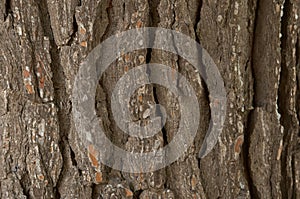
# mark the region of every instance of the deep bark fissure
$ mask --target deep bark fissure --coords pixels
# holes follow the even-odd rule
[[[9,14],[12,14],[11,5],[11,0],[5,0],[5,11],[4,16],[4,20],[5,22]]]
[[[165,126],[164,125],[161,129],[161,130],[163,137],[163,142],[164,140],[163,146],[166,146],[168,143],[167,131]],[[154,102],[157,104],[161,104],[159,103],[158,94],[156,89],[156,85],[154,85],[153,88],[153,92]],[[161,110],[156,110],[158,114],[158,115],[162,115],[161,112],[162,114]]]
[[[195,40],[198,41],[196,42],[200,44],[200,39],[197,33],[198,25],[200,23],[201,17],[201,12],[203,1],[204,0],[200,0],[200,2],[197,8],[196,23],[194,24]]]
[[[281,172],[282,176],[280,185],[281,185],[282,198],[289,195],[289,190],[288,186],[292,179],[289,179],[288,174],[288,165],[289,150],[288,148],[292,134],[290,130],[292,127],[290,123],[293,119],[289,113],[288,106],[289,102],[287,101],[286,96],[289,96],[289,89],[286,87],[291,85],[287,84],[289,81],[289,72],[286,63],[286,57],[288,41],[288,23],[290,12],[292,8],[292,5],[289,0],[285,0],[283,10],[283,15],[281,18],[281,64],[280,79],[278,89],[278,99],[277,101],[278,111],[281,116],[280,120],[280,124],[284,127],[283,140],[283,150],[281,156]]]
[[[251,166],[250,153],[250,149],[251,137],[253,129],[253,125],[254,125],[252,121],[254,112],[254,109],[249,111],[247,118],[247,122],[245,126],[245,130],[244,141],[243,145],[242,150],[243,155],[242,155],[245,177],[247,181],[249,189],[249,193],[251,198],[258,198],[258,192],[253,182],[253,180],[251,174]],[[255,101],[256,97],[255,86],[256,83],[254,69],[253,62],[254,64],[254,55],[255,45],[257,26],[258,21],[257,23],[260,8],[259,5],[259,0],[256,0],[254,5],[255,9],[253,27],[253,33],[251,51],[251,59],[250,57],[251,62],[249,65],[251,73],[252,73],[253,87],[253,104],[254,108],[257,106]]]
[[[299,124],[300,122],[300,43],[299,34],[297,34],[297,41],[295,45],[296,47],[296,79],[296,88],[297,86],[296,95],[296,111],[298,122]],[[299,128],[298,137],[300,137],[300,130]]]
[[[61,184],[65,174],[68,168],[68,160],[70,157],[72,162],[77,161],[72,159],[71,153],[68,153],[68,147],[71,151],[71,146],[69,145],[68,136],[70,128],[70,120],[69,111],[64,108],[67,102],[67,94],[65,85],[66,85],[65,79],[66,79],[63,69],[60,63],[60,59],[59,50],[57,45],[54,39],[53,31],[51,25],[51,21],[47,3],[46,0],[43,0],[35,3],[38,5],[40,18],[45,36],[49,37],[50,45],[50,53],[51,61],[50,66],[53,74],[52,79],[54,90],[54,103],[58,109],[57,113],[60,138],[59,144],[58,145],[60,149],[62,155],[62,159],[63,163],[60,174],[59,174],[56,186],[54,186],[54,192],[56,192],[56,197],[60,198],[59,188]]]
[[[149,27],[158,27],[160,20],[158,10],[157,10],[160,3],[160,0],[155,0],[152,2],[149,0],[148,3],[150,7],[149,12],[149,16],[150,18],[149,23]],[[146,64],[148,64],[151,62],[152,58],[152,54],[153,50],[152,47],[154,46],[155,38],[156,37],[154,34],[153,39],[151,39],[150,48],[147,49],[146,58]],[[161,130],[163,137],[164,145],[165,147],[168,143],[167,135],[167,131],[165,126],[162,126]],[[156,104],[160,104],[159,102],[158,93],[156,87],[157,85],[153,85],[153,95],[154,101]],[[157,110],[155,111],[159,114],[157,115],[162,115],[161,112],[161,110]],[[147,71],[150,75],[151,71],[148,67]]]
[[[157,10],[160,3],[160,0],[148,0],[149,10],[149,18],[150,18],[149,22],[150,22],[149,26],[152,27],[157,27],[160,21],[158,10]]]
[[[19,179],[23,194],[28,198],[30,198],[30,192],[29,194],[30,188],[30,175],[27,169],[26,168],[24,173],[21,177],[21,179]],[[29,148],[28,144],[25,146],[26,152],[25,154],[29,154]],[[23,104],[22,107],[21,114],[20,114],[22,118],[23,112],[23,110],[25,106],[25,104]]]
[[[78,166],[76,159],[75,153],[72,148],[71,146],[70,148],[70,154],[72,165],[77,168],[77,164]],[[81,175],[81,171],[78,167],[79,175]]]
[[[257,103],[257,93],[255,92],[256,86],[256,79],[254,65],[254,61],[255,57],[254,56],[255,46],[255,42],[257,38],[257,34],[258,18],[260,11],[260,5],[259,7],[260,1],[258,0],[256,0],[256,6],[254,19],[253,28],[253,38],[252,42],[251,59],[251,69],[253,76],[253,88],[254,92],[253,97],[253,102],[254,108],[260,106]]]
[[[27,174],[24,174],[24,177],[23,177],[19,180],[21,188],[22,188],[22,191],[23,195],[27,197],[28,198],[30,198],[30,192],[29,194],[30,189],[28,188],[28,184],[30,183],[28,171],[26,169]]]
[[[251,110],[248,114],[246,123],[245,128],[244,142],[242,148],[242,159],[244,170],[245,179],[247,180],[250,194],[250,197],[253,198],[257,197],[257,192],[255,187],[251,176],[250,159],[250,153],[249,151],[250,147],[251,137],[250,137],[253,130],[252,125],[253,127],[252,121],[253,115],[253,111]]]
[[[102,38],[99,38],[99,42],[100,42],[105,39],[106,39],[111,35],[107,35],[109,34],[109,30],[111,29],[112,22],[111,15],[111,11],[113,6],[112,4],[112,0],[109,0],[108,5],[107,9],[106,7],[106,12],[108,20],[108,25],[107,25],[105,30],[102,36]],[[125,1],[123,4],[123,9],[125,9]],[[97,45],[98,45],[98,43],[94,44]]]
[[[135,195],[133,195],[133,199],[139,199],[141,194],[142,194],[143,190],[138,190],[132,193]],[[133,188],[130,189],[133,190]]]
[[[73,20],[73,31],[71,35],[70,34],[70,39],[68,41],[66,45],[68,46],[72,46],[71,45],[74,41],[74,40],[76,37],[78,30],[78,26],[75,15],[74,13]]]

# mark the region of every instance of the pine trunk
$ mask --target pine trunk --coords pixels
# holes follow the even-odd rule
[[[263,198],[300,198],[300,132],[299,128],[300,114],[300,0],[225,0],[221,1],[211,0],[1,0],[0,5],[0,78],[0,198],[142,198]],[[102,123],[107,135],[115,144],[128,150],[139,152],[146,147],[152,147],[158,142],[160,147],[170,143],[178,128],[180,116],[177,98],[163,86],[147,85],[140,87],[132,97],[131,107],[133,120],[146,123],[145,110],[149,104],[162,104],[170,117],[163,129],[145,143],[135,138],[131,139],[118,128],[112,114],[110,97],[117,82],[128,70],[145,63],[159,63],[169,66],[183,74],[197,92],[200,110],[200,123],[197,135],[192,146],[175,162],[167,167],[154,172],[135,174],[114,170],[100,163],[97,158],[98,151],[91,146],[83,145],[74,124],[72,113],[72,89],[80,65],[94,48],[106,39],[119,32],[142,27],[160,27],[178,31],[194,39],[206,49],[216,64],[224,81],[227,94],[227,110],[225,124],[216,146],[206,157],[199,159],[198,154],[210,122],[210,104],[209,92],[205,84],[189,63],[180,56],[159,50],[151,49],[139,50],[123,55],[111,65],[102,77],[97,88],[95,110]]]

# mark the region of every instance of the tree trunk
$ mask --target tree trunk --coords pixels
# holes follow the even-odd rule
[[[218,1],[205,0],[60,0],[1,0],[0,5],[0,118],[0,147],[0,198],[184,198],[300,198],[300,132],[299,128],[300,112],[300,1],[294,0],[277,1],[231,0]],[[80,65],[94,48],[106,39],[120,32],[141,27],[160,27],[178,31],[199,42],[210,55],[216,64],[224,81],[227,94],[227,111],[223,130],[214,149],[205,158],[199,159],[198,155],[210,122],[211,100],[207,87],[188,61],[177,55],[157,49],[143,49],[121,55],[102,76],[97,87],[95,111],[107,135],[114,144],[130,151],[140,152],[145,148],[153,148],[157,142],[160,148],[170,143],[178,129],[180,117],[178,109],[178,99],[168,89],[155,85],[145,85],[136,90],[131,99],[130,108],[133,112],[130,118],[141,123],[146,123],[150,120],[144,116],[149,105],[159,104],[163,105],[169,118],[163,129],[145,142],[137,138],[131,138],[123,133],[117,125],[112,114],[110,97],[117,82],[126,72],[141,64],[150,63],[160,63],[180,72],[190,82],[196,93],[200,109],[200,118],[198,132],[192,146],[174,163],[157,171],[145,173],[128,173],[112,169],[99,162],[97,147],[83,145],[75,125],[72,115],[73,111],[72,90]]]

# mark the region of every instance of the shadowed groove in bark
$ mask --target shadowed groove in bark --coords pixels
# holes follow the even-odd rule
[[[204,0],[200,0],[200,2],[197,8],[197,10],[196,21],[195,19],[196,23],[194,25],[194,29],[196,41],[199,43],[200,43],[200,38],[198,36],[197,31],[197,27],[200,22],[201,18],[201,12],[203,1]]]
[[[134,192],[133,199],[139,199],[141,194],[142,194],[143,190],[138,190]],[[132,188],[131,190],[133,190]]]
[[[282,173],[281,185],[282,197],[289,196],[289,186],[292,181],[289,177],[287,171],[288,167],[287,163],[289,154],[288,146],[290,142],[292,131],[289,129],[293,127],[289,123],[293,119],[288,112],[288,103],[286,97],[289,93],[289,88],[287,88],[289,79],[289,74],[288,69],[286,65],[286,54],[288,42],[288,22],[292,8],[292,5],[289,0],[285,0],[283,11],[283,15],[281,18],[281,63],[280,81],[279,88],[278,99],[277,103],[278,103],[279,110],[278,110],[281,116],[280,121],[281,125],[284,127],[283,144],[283,149],[281,157],[281,175]]]
[[[113,6],[112,3],[113,0],[108,0],[107,7],[105,8],[108,20],[108,24],[105,29],[104,33],[99,38],[95,38],[94,42],[92,42],[92,48],[94,48],[101,42],[109,37],[111,35],[107,35],[109,34],[109,30],[111,29],[112,21],[111,17],[112,17],[111,11]],[[103,1],[104,2],[100,2],[98,8],[98,12],[101,12],[101,4],[105,2]],[[123,4],[123,9],[125,9],[125,1]],[[95,32],[94,35],[96,35]],[[94,29],[93,31],[95,31]],[[90,50],[92,50],[91,48]]]
[[[254,125],[252,121],[253,120],[253,116],[254,110],[250,110],[247,117],[247,123],[245,124],[244,143],[242,149],[242,160],[243,162],[245,179],[247,180],[249,189],[250,197],[253,198],[258,198],[258,196],[256,188],[254,185],[251,175],[250,170],[251,172],[250,159],[250,153],[249,148],[250,150],[251,135]],[[255,0],[257,1],[253,1],[253,5],[249,6],[250,8],[254,7],[254,16],[253,31],[252,44],[251,49],[252,47],[251,54],[251,62],[250,64],[252,76],[254,93],[253,98],[253,106],[255,106],[255,97],[256,99],[255,92],[255,82],[256,84],[253,66],[253,62],[254,58],[253,55],[256,36],[257,22],[257,20],[259,12],[259,0]]]
[[[28,198],[30,198],[30,192],[29,194],[30,188],[30,178],[28,170],[25,170],[25,174],[21,177],[20,182],[21,187],[24,195]],[[26,154],[29,154],[29,148],[27,144],[26,150]],[[21,116],[23,112],[23,108],[21,114]],[[21,106],[23,107],[26,105]]]
[[[50,66],[53,74],[52,80],[54,89],[54,102],[59,111],[57,113],[58,117],[59,131],[60,137],[59,146],[62,154],[63,164],[61,169],[61,173],[59,175],[56,187],[54,187],[54,192],[58,198],[60,198],[59,187],[64,177],[64,173],[67,172],[67,161],[70,157],[72,163],[76,165],[76,160],[71,159],[76,157],[72,155],[72,150],[69,144],[68,137],[70,126],[70,119],[69,110],[65,108],[68,102],[71,107],[71,102],[68,101],[65,85],[65,80],[66,78],[62,67],[60,64],[60,58],[58,46],[55,42],[53,32],[51,25],[50,17],[48,7],[46,0],[42,0],[40,1],[36,1],[37,6],[38,5],[41,23],[43,24],[43,29],[45,36],[49,37],[50,45],[50,50],[51,62]]]
[[[158,10],[157,10],[160,3],[160,0],[148,0],[149,7],[150,9],[149,15],[150,21],[149,19],[150,23],[149,26],[152,27],[157,27],[160,21]]]
[[[200,0],[200,1],[197,8],[196,22],[194,25],[195,38],[196,42],[200,44],[200,47],[201,45],[200,36],[197,31],[199,25],[201,20],[201,12],[203,4],[203,0]],[[209,114],[210,116],[211,112],[209,104],[209,93],[208,88],[204,81],[203,82],[203,77],[200,76],[203,87],[204,90],[203,90],[205,98],[205,103],[207,103],[208,107]],[[201,158],[198,157],[199,153],[199,151],[196,152],[198,164],[197,165],[199,170],[201,171]],[[202,185],[203,185],[207,182],[205,182],[205,178],[203,177],[202,172],[199,172],[199,177],[201,181]],[[207,198],[207,192],[206,187],[207,186],[202,186],[204,194]],[[199,52],[200,56],[202,55],[202,52]],[[202,146],[200,146],[199,150],[200,150]],[[205,136],[206,135],[203,135],[203,139]],[[209,129],[206,129],[206,133],[207,131]],[[203,145],[203,140],[201,140],[202,142]],[[208,127],[209,123],[207,126]]]
[[[12,14],[11,5],[11,0],[5,0],[5,9],[4,18],[4,22],[6,20],[9,14]]]
[[[148,0],[149,8],[149,27],[158,27],[158,25],[160,21],[158,10],[157,10],[160,3],[160,0],[153,0],[155,1]],[[167,132],[165,126],[163,126],[161,130],[163,135],[164,145],[165,147],[168,143],[167,136]],[[146,64],[150,63],[152,58],[152,48],[148,48],[147,50],[146,59]],[[158,95],[156,88],[156,86],[160,86],[158,85],[153,85],[153,94],[154,100],[156,104],[159,104]],[[155,41],[155,36],[154,38],[151,42],[150,46],[152,47],[153,46]],[[147,72],[147,73],[151,73],[151,72],[148,67]],[[160,116],[161,111],[159,110],[157,110]]]
[[[250,139],[251,133],[253,130],[253,125],[254,125],[252,121],[253,115],[253,110],[251,110],[248,114],[247,118],[247,122],[245,126],[244,143],[242,149],[242,159],[244,167],[244,171],[245,179],[247,180],[250,194],[251,199],[252,198],[258,198],[257,191],[253,183],[250,172],[250,162],[249,158],[250,152],[249,153],[250,143]]]
[[[300,122],[300,32],[298,32],[297,37],[297,41],[295,45],[296,45],[296,82],[297,86],[296,97],[296,112],[299,124]],[[298,137],[300,137],[300,130],[299,128]]]
[[[75,15],[73,17],[73,33],[71,35],[69,40],[66,45],[69,46],[71,46],[72,42],[73,43],[75,38],[78,31],[78,26]]]

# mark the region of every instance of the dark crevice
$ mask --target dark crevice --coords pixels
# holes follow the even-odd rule
[[[5,0],[5,9],[4,18],[4,22],[6,20],[9,14],[12,14],[11,4],[11,0]]]
[[[172,14],[173,19],[172,17],[171,27],[170,25],[171,29],[175,30],[176,26],[175,28],[174,26],[176,22],[175,18],[176,20],[176,13],[174,8],[175,8],[174,2],[172,5],[173,7],[172,11],[173,15]]]
[[[96,9],[96,17],[93,23],[93,27],[92,31],[93,39],[91,42],[91,45],[89,45],[88,50],[91,51],[104,40],[108,38],[110,36],[109,34],[109,30],[110,32],[112,25],[111,18],[112,13],[111,10],[113,6],[112,5],[112,0],[107,0],[109,1],[100,1]],[[101,31],[100,29],[101,27]]]
[[[163,135],[164,145],[165,147],[168,143],[167,131],[164,125],[161,130]],[[156,86],[153,86],[153,94],[154,100],[156,104],[160,104],[159,102],[157,90]],[[162,116],[162,111],[160,110],[156,110],[156,115],[161,116]]]
[[[259,10],[260,10],[259,3],[261,1],[257,0],[256,1],[256,6],[254,19],[253,28],[254,26],[253,31],[252,47],[252,51],[251,56],[252,54],[251,61],[251,68],[253,79],[253,86],[254,92],[253,99],[254,107],[257,107],[257,102],[256,102],[258,97],[255,91],[256,87],[256,80],[254,68],[254,61],[255,57],[254,56],[255,46],[255,42],[257,38],[257,29]]]
[[[127,20],[125,18],[126,6],[125,2],[123,2],[122,7],[123,11],[122,9],[123,14],[122,19],[123,21]]]
[[[27,198],[30,198],[30,192],[29,194],[30,188],[30,175],[27,169],[26,169],[22,176],[21,175],[20,183],[23,193]],[[24,154],[29,154],[29,148],[27,144],[25,148],[26,149],[26,153]]]
[[[203,2],[203,0],[200,0],[198,7],[197,6],[195,25],[194,23],[194,28],[195,38],[196,42],[200,44],[201,43],[200,38],[200,31],[198,35],[197,29],[199,28],[201,17],[201,13]],[[206,99],[207,104],[209,104],[209,92],[206,84],[204,83],[203,82],[204,92],[204,96],[206,96],[205,101]],[[201,158],[197,158],[198,163],[198,167],[200,171],[201,169]],[[201,181],[204,182],[204,179],[202,175],[200,175]],[[201,78],[202,79],[206,78],[203,76],[204,72],[200,72],[202,73]],[[202,52],[203,51],[199,52],[199,57],[202,57]],[[200,61],[203,69],[203,64],[201,59]],[[208,108],[210,109],[209,105]],[[205,188],[204,186],[203,189],[205,189]],[[205,193],[207,192],[204,190]],[[209,112],[210,114],[210,111]]]
[[[135,191],[133,195],[133,199],[139,199],[141,194],[143,191],[144,190],[139,190]],[[131,190],[133,190],[132,188]]]
[[[160,21],[159,14],[157,9],[160,3],[160,0],[148,0],[149,8],[149,27],[158,27],[158,25]]]
[[[149,27],[158,27],[158,25],[160,21],[158,10],[158,7],[160,3],[160,0],[155,0],[151,1],[148,1],[149,7],[149,18],[150,16],[149,23]],[[156,86],[153,86],[153,97],[156,104],[160,104],[159,101],[158,94]],[[164,145],[165,147],[168,143],[167,134],[167,132],[164,125],[161,130],[163,135]],[[146,58],[146,62],[147,64],[151,62],[152,54],[152,48],[148,48],[147,51]],[[152,37],[154,38],[149,41],[151,41],[150,45],[151,47],[154,46],[155,38],[155,36]],[[156,110],[156,115],[162,115],[162,111],[160,110]],[[150,74],[151,72],[149,68],[147,72]]]
[[[77,165],[76,157],[74,151],[73,152],[71,145],[70,148],[70,155],[73,167],[74,166],[77,167],[78,163]],[[81,172],[78,173],[81,174]]]
[[[68,166],[68,158],[70,158],[69,148],[70,148],[68,141],[68,135],[70,127],[70,119],[68,105],[71,105],[68,102],[67,94],[65,86],[65,75],[62,67],[60,64],[60,58],[58,46],[55,42],[51,25],[50,16],[48,9],[47,2],[46,0],[36,0],[36,4],[38,7],[40,12],[39,13],[44,35],[48,37],[50,42],[50,52],[51,62],[50,66],[53,74],[52,80],[54,89],[54,102],[58,110],[57,114],[58,120],[59,130],[60,136],[60,140],[58,145],[62,154],[62,159],[63,163],[61,172],[58,177],[57,185],[54,187],[54,191],[56,191],[56,197],[60,198],[59,190],[58,189],[62,182],[65,173]]]
[[[253,120],[253,117],[254,111],[252,110],[248,113],[247,120],[245,127],[244,142],[242,146],[242,152],[241,150],[242,156],[242,161],[244,168],[244,174],[246,181],[247,179],[249,189],[250,197],[253,198],[259,198],[258,196],[258,192],[253,182],[251,175],[251,168],[250,151],[249,153],[250,148],[251,138],[251,133],[252,135],[254,125],[255,125],[252,120]]]
[[[101,190],[101,185],[100,185],[93,183],[91,186],[92,191],[91,198],[94,199],[102,199]]]
[[[92,191],[91,196],[92,199],[98,199],[98,193],[96,193],[96,185],[94,182],[91,186]]]
[[[300,121],[300,46],[299,35],[297,35],[296,50],[296,81],[297,88],[296,93],[296,111],[298,122],[299,125]],[[299,128],[298,137],[300,137],[300,130]]]
[[[200,0],[199,4],[197,7],[195,23],[192,25],[194,25],[193,29],[194,28],[195,39],[197,43],[201,44],[200,37],[200,32],[198,32],[198,28],[200,28],[201,13],[203,4],[203,0]],[[207,77],[206,78],[206,74],[204,70],[203,71],[199,71],[201,74],[201,79],[204,91],[205,101],[207,103],[209,112],[209,115],[211,115],[211,112],[209,104],[209,91],[207,86],[204,81]],[[204,193],[204,194],[207,198],[207,192],[205,184],[206,181],[201,171],[201,158],[199,158],[199,152],[197,151],[196,153],[199,172],[200,176],[199,174],[200,182],[201,180],[203,186],[202,186]],[[200,61],[201,68],[205,68],[203,63],[202,59],[198,60]],[[198,49],[199,51],[199,57],[202,58],[202,49]],[[207,127],[207,128],[205,132],[207,131],[209,124],[208,122]],[[181,69],[179,66],[179,71],[180,73]],[[202,141],[202,145],[204,144]]]
[[[70,38],[67,43],[67,46],[71,46],[71,45],[74,41],[77,35],[78,30],[78,26],[77,21],[74,13],[73,20],[73,32],[70,37]]]
[[[289,167],[288,164],[290,140],[291,139],[293,124],[292,126],[290,122],[294,120],[293,116],[289,113],[289,109],[288,111],[290,97],[288,97],[291,84],[289,80],[289,69],[287,65],[286,55],[287,51],[288,40],[288,22],[290,15],[292,11],[292,6],[289,0],[286,0],[284,4],[283,13],[281,20],[281,67],[279,86],[278,93],[278,99],[277,103],[279,108],[277,109],[281,116],[280,123],[284,128],[283,141],[283,149],[281,155],[281,173],[282,177],[280,185],[281,189],[282,197],[288,196],[290,191],[290,183],[292,183],[287,172]]]
[[[259,198],[258,196],[258,192],[253,182],[253,180],[251,176],[251,164],[250,153],[251,135],[253,131],[254,124],[253,123],[253,118],[254,110],[250,110],[248,114],[247,119],[245,126],[244,141],[242,148],[242,161],[244,169],[244,174],[248,184],[249,192],[251,198]],[[259,4],[259,0],[255,0],[254,5],[249,5],[250,9],[253,9],[249,12],[253,12],[254,16],[253,29],[253,34],[251,50],[251,60],[249,65],[252,76],[253,86],[253,103],[254,107],[257,106],[255,102],[257,98],[255,90],[256,81],[255,78],[254,66],[253,65],[255,57],[254,58],[255,45],[257,30],[258,17],[260,10]]]
[[[146,58],[146,64],[149,64],[151,61],[152,49],[150,48],[147,49]],[[150,45],[153,46],[153,44]],[[150,72],[148,71],[147,71],[148,73]]]
[[[200,0],[199,6],[197,8],[196,23],[194,25],[195,38],[198,43],[200,43],[200,39],[198,34],[197,33],[198,24],[200,23],[201,15],[201,11],[203,2],[204,1]]]
[[[79,26],[78,25],[75,14],[76,11],[74,9],[73,22],[73,31],[71,35],[70,34],[70,39],[68,41],[66,45],[62,45],[65,46],[71,46],[74,41],[75,41],[77,34]],[[78,0],[77,6],[79,6],[80,7],[82,3],[81,0]]]
[[[24,175],[23,176],[21,180],[20,181],[20,185],[22,189],[23,192],[22,192],[24,196],[27,196],[25,197],[30,198],[30,192],[29,194],[30,190],[30,187],[29,189],[28,184],[30,184],[30,180],[29,176],[28,171],[25,172],[28,172]]]
[[[252,121],[253,117],[254,110],[250,110],[247,114],[245,118],[246,118],[246,123],[244,126],[244,142],[242,146],[241,157],[242,162],[244,171],[244,175],[246,180],[248,184],[250,195],[251,198],[255,198],[257,196],[256,194],[257,192],[252,180],[251,173],[250,151],[251,135],[253,131],[253,127],[254,125]],[[249,69],[250,73],[251,71],[252,77],[254,73],[253,70],[252,63],[249,64],[250,70]],[[252,79],[254,85],[254,78],[253,76]],[[254,37],[252,46],[253,48],[254,42]],[[253,104],[249,105],[252,106],[253,106]],[[248,62],[247,65],[248,67]]]
[[[113,7],[112,2],[112,0],[109,0],[108,5],[106,9],[106,12],[108,20],[108,25],[107,25],[105,30],[102,36],[102,38],[98,38],[101,40],[99,42],[103,40],[108,38],[110,36],[109,33],[110,30],[112,25],[112,15],[111,11]],[[123,9],[125,9],[125,1],[123,4]],[[98,46],[98,43],[97,44]]]

